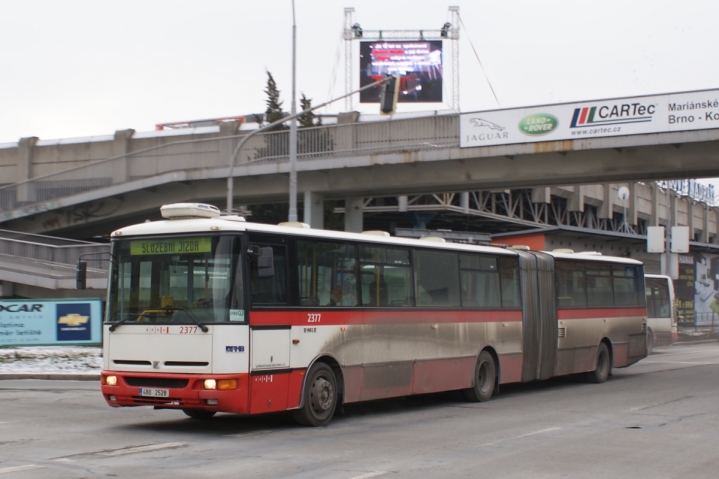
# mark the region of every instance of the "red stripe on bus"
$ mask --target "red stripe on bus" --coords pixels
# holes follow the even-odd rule
[[[642,316],[646,317],[647,313],[645,308],[597,308],[575,309],[558,309],[558,319],[561,320],[600,318],[630,317]]]
[[[520,310],[498,311],[453,311],[443,310],[433,311],[419,310],[348,311],[330,311],[318,309],[319,310],[291,311],[251,311],[250,316],[250,324],[257,326],[286,325],[299,326],[342,325],[369,324],[378,324],[449,323],[499,322],[515,322],[522,321],[522,314]]]

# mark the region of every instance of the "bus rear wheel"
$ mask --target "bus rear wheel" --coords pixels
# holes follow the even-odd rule
[[[463,390],[463,394],[466,400],[473,402],[484,402],[489,400],[493,396],[496,379],[496,366],[492,355],[486,351],[482,351],[479,356],[475,368],[473,387]]]
[[[336,408],[338,395],[337,388],[337,383],[334,372],[327,364],[318,362],[311,367],[306,377],[305,385],[303,393],[303,404],[301,408],[293,411],[294,418],[299,424],[312,427],[323,426],[329,423],[333,415]]]
[[[182,411],[188,416],[193,419],[202,420],[206,420],[212,418],[217,412],[199,409],[183,409]]]
[[[610,373],[611,367],[611,360],[608,347],[603,341],[599,346],[597,352],[596,370],[585,373],[585,376],[588,382],[595,383],[602,383],[606,381]]]

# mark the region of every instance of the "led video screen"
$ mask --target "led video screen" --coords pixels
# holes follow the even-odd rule
[[[442,41],[361,41],[360,46],[360,87],[368,85],[383,78],[387,74],[395,74],[400,75],[400,86],[398,98],[398,102],[434,103],[442,102]],[[376,87],[360,92],[360,103],[379,103],[380,88]]]

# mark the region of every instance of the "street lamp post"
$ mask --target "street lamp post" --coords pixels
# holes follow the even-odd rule
[[[289,146],[290,176],[289,193],[289,207],[288,222],[297,222],[297,157],[297,118],[295,117],[296,111],[296,33],[295,10],[295,4],[293,0],[292,5],[293,22],[292,29],[292,92],[291,115]]]

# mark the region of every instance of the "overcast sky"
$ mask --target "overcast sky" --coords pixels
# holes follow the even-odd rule
[[[153,130],[156,123],[231,116],[264,111],[266,69],[275,75],[286,110],[290,110],[292,0],[122,0],[1,0],[0,59],[2,70],[0,77],[0,144],[31,136],[50,139],[112,134],[117,129]],[[460,110],[469,111],[719,88],[719,42],[717,38],[718,0],[566,0],[474,0],[470,1],[296,0],[297,46],[297,88],[317,104],[345,93],[344,43],[341,38],[345,7],[355,7],[355,20],[366,30],[438,29],[449,18],[448,5],[459,5],[463,24],[460,34]],[[327,112],[344,110],[343,100]],[[374,114],[377,107],[360,107]],[[448,109],[449,103],[431,109]]]

